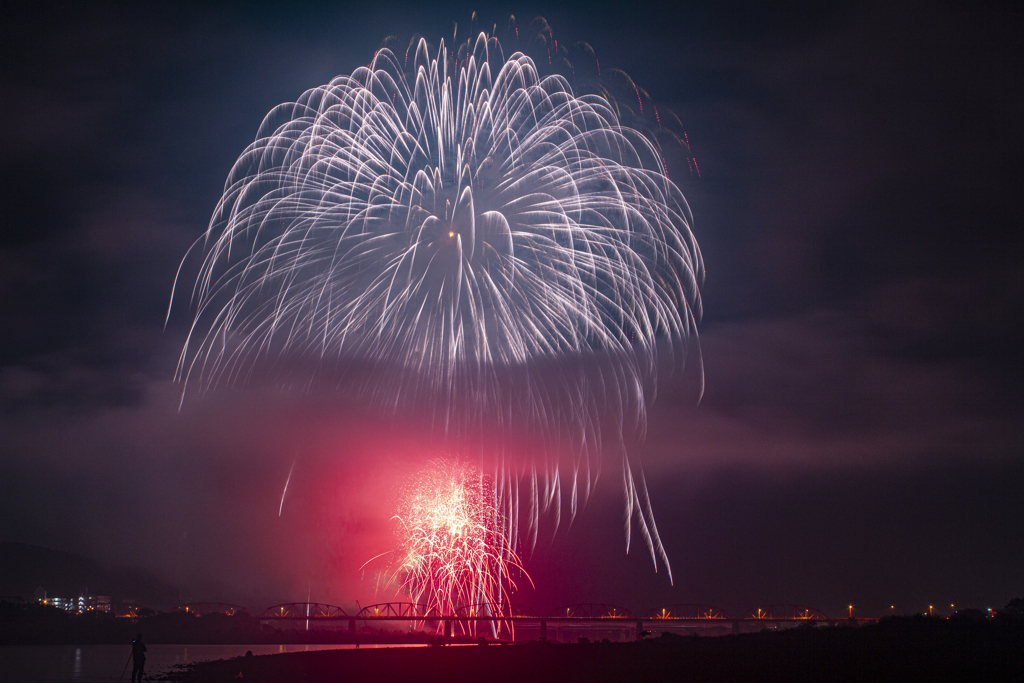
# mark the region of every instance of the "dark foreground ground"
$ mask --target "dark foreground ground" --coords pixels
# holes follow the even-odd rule
[[[919,618],[887,620],[871,627],[804,628],[716,638],[670,637],[634,643],[552,644],[535,643],[506,646],[327,651],[248,657],[195,664],[172,678],[181,683],[201,683],[249,681],[270,683],[334,681],[430,683],[497,682],[536,683],[546,682],[705,681],[715,683],[770,681],[800,682],[805,681],[1024,681],[1024,626],[1020,623],[967,623]]]

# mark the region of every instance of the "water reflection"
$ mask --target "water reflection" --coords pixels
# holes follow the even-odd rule
[[[0,646],[0,682],[25,683],[109,683],[121,676],[131,652],[130,644],[118,645],[48,646]],[[196,662],[244,656],[249,649],[257,656],[271,654],[331,649],[350,649],[355,645],[307,645],[301,644],[245,645],[173,645],[147,644],[147,677],[158,678],[177,667]],[[369,647],[408,647],[402,645]]]

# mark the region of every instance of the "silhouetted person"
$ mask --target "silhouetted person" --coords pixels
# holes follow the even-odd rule
[[[143,679],[145,662],[147,649],[142,639],[142,633],[138,633],[132,643],[132,656],[133,662],[132,679],[132,683],[141,683]]]

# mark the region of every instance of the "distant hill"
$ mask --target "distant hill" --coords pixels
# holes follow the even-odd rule
[[[141,569],[122,567],[108,568],[92,560],[73,553],[63,552],[23,543],[0,542],[0,595],[20,596],[31,601],[36,587],[42,587],[50,596],[75,597],[88,588],[89,594],[110,595],[115,602],[130,600],[155,609],[168,608],[181,603],[178,589]]]

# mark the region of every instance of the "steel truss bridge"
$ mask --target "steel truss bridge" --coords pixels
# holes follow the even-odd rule
[[[829,617],[817,609],[795,605],[776,605],[748,610],[742,617],[733,616],[714,606],[694,604],[669,605],[650,610],[641,616],[619,606],[591,603],[565,606],[543,616],[528,607],[514,604],[483,603],[458,607],[453,614],[443,614],[425,605],[408,602],[390,602],[367,606],[352,614],[337,606],[320,603],[289,603],[271,606],[255,617],[262,621],[348,622],[348,630],[355,633],[357,622],[414,622],[439,631],[451,638],[457,625],[463,634],[475,632],[474,626],[489,625],[495,634],[504,631],[511,633],[514,625],[528,623],[539,624],[541,638],[547,638],[547,625],[602,625],[635,628],[638,635],[644,632],[644,627],[656,629],[673,626],[729,626],[733,632],[739,632],[742,624],[763,625],[865,623],[875,622],[877,618]],[[199,614],[220,613],[230,614],[249,613],[241,606],[200,603],[175,609]]]

